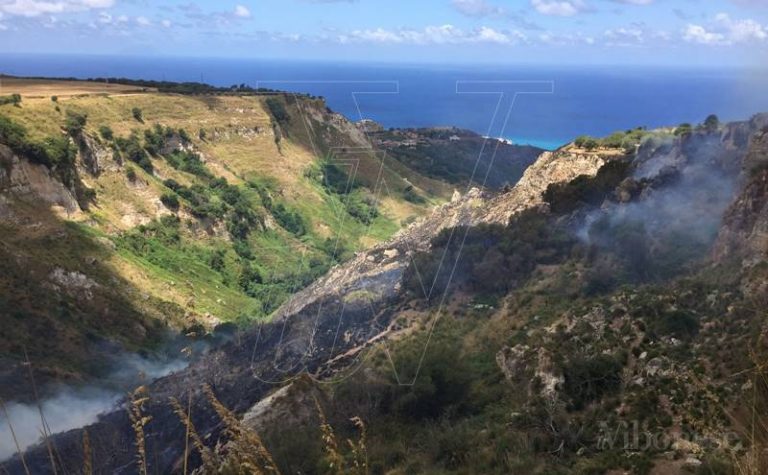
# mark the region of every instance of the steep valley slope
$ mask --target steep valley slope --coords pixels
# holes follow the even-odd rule
[[[56,391],[56,385],[111,381],[114,373],[134,372],[131,382],[147,381],[143,364],[129,365],[136,355],[148,363],[163,362],[173,368],[232,336],[237,325],[269,319],[282,302],[339,263],[348,261],[450,198],[453,185],[417,172],[373,147],[364,129],[328,109],[320,98],[273,92],[166,83],[158,85],[16,79],[3,77],[3,89],[21,93],[19,102],[0,105],[0,329],[0,398],[31,402],[35,397],[31,375],[42,392]],[[521,171],[534,157],[527,152],[504,160],[519,160]]]
[[[680,473],[761,473],[765,469],[766,345],[766,224],[768,115],[723,125],[712,119],[698,127],[622,133],[621,147],[606,139],[588,147],[578,142],[540,156],[513,188],[496,193],[473,189],[428,212],[400,232],[341,263],[281,304],[271,320],[244,330],[186,368],[139,389],[117,409],[86,428],[59,435],[25,453],[24,463],[36,473],[80,471],[85,453],[97,473],[181,472],[190,464],[201,474],[223,469],[291,473]],[[196,449],[187,455],[184,444],[191,427]],[[14,473],[22,468],[18,456],[5,465]]]
[[[456,192],[440,179],[466,184],[465,164],[435,169],[414,156],[412,143],[386,144],[404,155],[393,161],[371,146],[366,130],[329,111],[319,99],[261,91],[210,91],[193,94],[146,90],[107,94],[24,96],[20,105],[0,105],[0,239],[1,397],[35,400],[29,370],[37,383],[84,381],[116,371],[127,354],[184,361],[185,368],[145,384],[89,426],[53,436],[1,465],[9,473],[113,473],[359,473],[763,473],[768,467],[766,454],[768,265],[768,115],[723,125],[711,117],[700,126],[620,132],[604,139],[581,139],[554,152],[542,153],[514,186]]]

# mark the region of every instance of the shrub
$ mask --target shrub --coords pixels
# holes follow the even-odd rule
[[[409,418],[419,420],[439,418],[452,409],[457,409],[467,397],[471,372],[461,355],[460,348],[450,336],[437,333],[430,340],[425,336],[412,339],[398,347],[394,353],[394,367],[397,373],[397,380],[392,382],[392,392],[389,403],[393,411]]]
[[[287,125],[290,121],[290,116],[287,111],[283,102],[279,98],[271,97],[267,98],[265,102],[270,113],[275,120],[277,122],[282,125]]]
[[[65,128],[67,132],[70,136],[74,137],[80,134],[84,128],[87,122],[87,114],[84,114],[71,111],[67,111],[65,122]]]
[[[134,168],[130,166],[126,168],[126,176],[129,180],[129,181],[133,182],[135,181],[137,177],[136,172]]]
[[[163,193],[160,199],[163,204],[169,209],[175,211],[179,209],[179,201],[177,195],[174,193]]]
[[[378,217],[379,213],[374,199],[370,197],[365,196],[355,193],[347,196],[346,201],[346,208],[348,213],[354,218],[364,224],[369,225]]]
[[[303,218],[298,212],[290,210],[281,203],[279,203],[271,209],[272,214],[281,226],[288,231],[297,236],[301,236],[306,234],[307,229]]]
[[[22,98],[20,94],[15,93],[7,96],[4,96],[0,97],[0,105],[2,105],[11,104],[15,106],[19,106],[22,101]]]
[[[143,123],[144,122],[143,117],[143,113],[141,109],[135,106],[132,110],[132,115],[135,120],[141,123]]]
[[[128,139],[116,138],[116,145],[118,149],[129,160],[135,163],[147,172],[152,174],[154,170],[151,160],[144,149],[142,147],[139,139],[136,134],[132,134]]]
[[[159,155],[165,144],[165,132],[160,124],[155,124],[154,129],[148,129],[144,131],[144,136],[145,148],[147,152],[153,155]]]
[[[51,96],[51,101],[55,103],[56,102],[58,102],[58,98],[55,94],[54,96]]]
[[[191,152],[177,150],[166,156],[165,157],[169,165],[176,169],[198,176],[208,178],[212,178],[213,176],[201,160],[198,154]]]
[[[712,132],[716,131],[720,127],[720,123],[719,119],[717,115],[712,114],[707,117],[704,122],[704,127],[707,131]]]
[[[582,409],[585,405],[619,389],[621,384],[621,373],[623,366],[619,359],[610,355],[601,354],[594,357],[577,357],[566,365],[563,371],[565,381],[563,390],[571,399],[571,409],[578,410]]]
[[[258,286],[262,284],[263,280],[260,274],[257,270],[253,269],[249,262],[245,261],[242,265],[238,279],[238,285],[248,296],[255,296],[258,291]]]
[[[674,135],[677,136],[681,136],[686,135],[692,132],[693,128],[691,124],[689,123],[681,123],[674,131]]]
[[[106,140],[111,141],[114,139],[114,134],[112,130],[109,126],[104,125],[99,128],[99,132],[102,137]]]
[[[0,116],[0,142],[4,143],[16,153],[29,159],[30,161],[44,165],[50,168],[61,164],[70,165],[74,162],[76,151],[68,139],[64,137],[50,137],[41,142],[35,142],[28,139],[26,129],[5,116]]]

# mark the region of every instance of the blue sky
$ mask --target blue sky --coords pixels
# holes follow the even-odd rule
[[[225,1],[183,0],[0,0],[0,53],[63,53],[206,56],[333,60],[527,63],[745,65],[768,65],[768,0],[307,0],[247,0]]]

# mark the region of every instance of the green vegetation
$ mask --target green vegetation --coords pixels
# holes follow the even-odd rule
[[[711,114],[705,120],[703,124],[704,129],[709,132],[714,132],[719,128],[720,124],[719,119],[717,115]]]
[[[114,139],[114,133],[110,127],[106,125],[102,125],[99,129],[99,132],[101,136],[104,140],[111,141]]]
[[[134,119],[139,122],[142,123],[144,122],[143,117],[143,112],[141,108],[135,107],[131,110],[131,113]]]
[[[16,153],[27,158],[33,162],[44,165],[49,168],[54,168],[63,173],[62,178],[69,175],[76,155],[76,150],[67,137],[53,137],[47,138],[40,142],[29,139],[26,128],[0,114],[0,143],[5,144]],[[69,178],[65,182],[70,183]]]
[[[65,125],[64,127],[68,135],[72,137],[76,137],[80,135],[85,127],[87,120],[87,114],[80,113],[68,110],[66,114]]]
[[[577,137],[573,142],[576,147],[585,149],[591,151],[600,148],[623,149],[625,153],[632,153],[648,133],[645,127],[637,127],[639,128],[623,131],[618,131],[604,138],[596,138],[585,135]]]
[[[20,94],[12,94],[7,96],[0,96],[0,106],[10,104],[19,107],[22,101],[22,98]]]
[[[275,97],[268,97],[265,102],[270,113],[276,122],[282,126],[286,126],[290,123],[291,119],[289,114],[286,109],[285,104],[282,100]]]
[[[136,133],[132,133],[127,139],[119,137],[115,137],[115,149],[121,156],[123,158],[135,163],[146,172],[150,174],[154,173],[154,166],[149,156],[143,147],[141,141]]]
[[[178,197],[175,193],[163,193],[160,199],[163,204],[168,208],[174,211],[178,210],[180,205]]]

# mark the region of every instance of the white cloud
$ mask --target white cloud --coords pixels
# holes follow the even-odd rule
[[[143,16],[140,16],[135,18],[136,22],[139,26],[149,26],[153,23],[147,18]]]
[[[689,42],[693,43],[709,45],[730,45],[739,43],[760,42],[764,42],[768,37],[768,27],[765,26],[751,19],[744,19],[738,20],[732,19],[727,13],[720,13],[706,26],[694,24],[688,24],[683,32],[683,39]]]
[[[102,9],[112,7],[116,0],[58,0],[54,1],[50,0],[0,0],[0,12],[4,12],[10,15],[30,17],[35,17],[40,15],[49,14],[72,12],[84,11],[92,9]]]
[[[501,15],[505,13],[503,8],[491,4],[485,0],[452,0],[451,3],[456,10],[465,15],[473,17],[483,17]]]
[[[172,26],[172,22],[169,20],[165,19],[161,21],[161,25],[166,28],[170,28]]]
[[[710,45],[723,43],[725,39],[724,35],[719,33],[711,32],[702,26],[698,25],[688,24],[683,33],[683,38],[687,41],[694,43],[705,44]]]
[[[386,44],[462,44],[477,43],[500,44],[517,44],[526,40],[525,35],[518,31],[503,31],[484,26],[474,30],[463,30],[452,25],[448,24],[437,26],[428,26],[420,30],[411,29],[389,30],[381,28],[361,30],[356,30],[346,34],[338,35],[337,40],[342,43],[363,42]]]
[[[531,4],[537,12],[545,15],[558,16],[573,16],[577,14],[588,10],[588,7],[583,0],[531,0]]]
[[[649,5],[655,2],[653,1],[655,0],[613,0],[614,2],[619,3],[635,5]]]
[[[237,5],[234,12],[235,16],[242,18],[247,18],[251,17],[251,13],[249,9],[246,7],[242,5]]]

